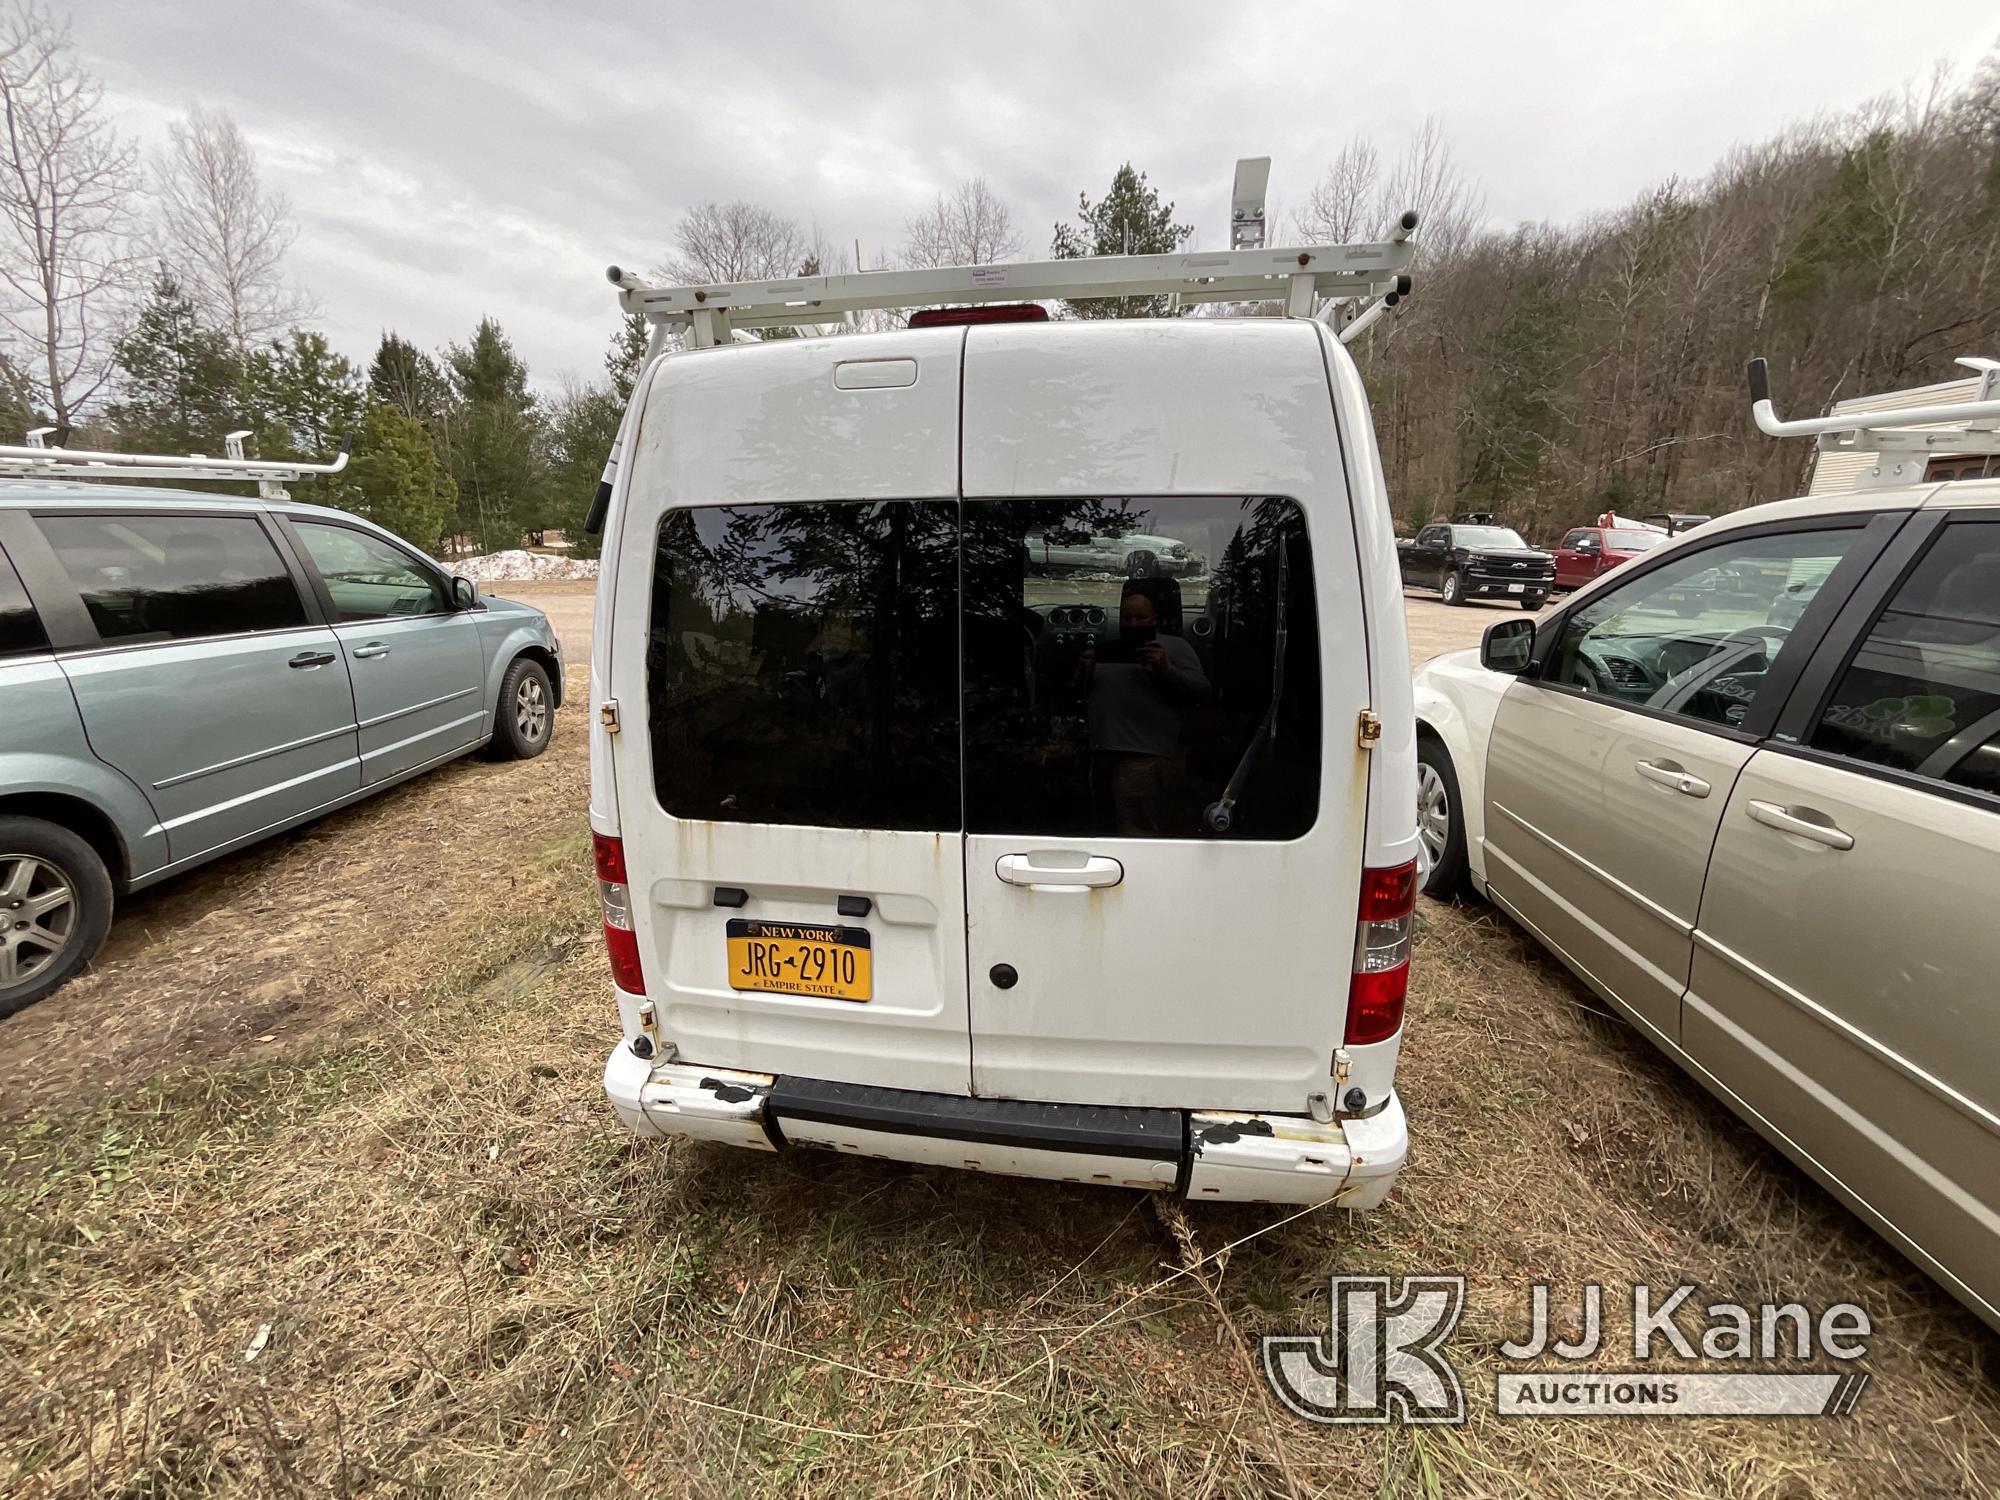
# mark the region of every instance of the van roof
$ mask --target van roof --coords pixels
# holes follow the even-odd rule
[[[109,503],[136,507],[157,506],[185,507],[190,504],[227,509],[263,509],[267,503],[259,498],[147,486],[55,481],[0,481],[0,508],[16,509],[49,504]]]
[[[1320,336],[1315,320],[1270,315],[1168,317],[1144,319],[1056,319],[989,322],[749,340],[707,349],[687,348],[667,351],[663,358],[680,364],[699,355],[711,359],[726,353],[741,358],[761,357],[796,362],[841,362],[866,349],[873,358],[895,350],[898,344],[922,341],[927,348],[941,334],[985,341],[1003,337],[1011,345],[1057,344],[1077,340],[1127,338],[1140,334],[1163,341],[1284,342],[1302,339],[1317,342]]]
[[[20,509],[56,505],[87,505],[139,510],[157,508],[261,511],[279,507],[288,512],[309,513],[344,519],[362,519],[338,508],[304,503],[294,500],[274,501],[255,497],[151,486],[55,481],[0,481],[0,509]]]

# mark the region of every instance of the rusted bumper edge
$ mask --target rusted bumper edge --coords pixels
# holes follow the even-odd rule
[[[603,1074],[606,1093],[622,1123],[636,1134],[649,1137],[681,1135],[765,1151],[775,1150],[763,1126],[764,1103],[774,1081],[771,1075],[673,1064],[654,1064],[633,1054],[623,1043],[612,1051]]]
[[[1187,1176],[1187,1197],[1192,1201],[1241,1201],[1313,1205],[1331,1200],[1339,1206],[1359,1210],[1379,1208],[1391,1189],[1408,1153],[1407,1123],[1399,1098],[1392,1093],[1385,1106],[1374,1114],[1324,1124],[1302,1117],[1224,1112],[1191,1112],[1188,1135],[1192,1160]]]
[[[606,1092],[626,1128],[648,1138],[681,1135],[767,1151],[777,1144],[1015,1175],[1162,1189],[1181,1183],[1189,1201],[1254,1202],[1374,1209],[1384,1201],[1408,1152],[1407,1125],[1396,1096],[1372,1116],[1322,1124],[1296,1116],[1212,1111],[1187,1112],[1182,1144],[1136,1152],[1105,1141],[1020,1133],[1006,1141],[964,1119],[968,1099],[883,1090],[898,1106],[875,1119],[830,1120],[783,1107],[767,1119],[767,1106],[781,1081],[770,1075],[640,1059],[622,1044],[612,1052],[605,1069]],[[1069,1106],[1027,1106],[988,1102],[994,1111],[1071,1110]],[[925,1100],[937,1105],[937,1120],[918,1119],[910,1111]],[[1136,1112],[1174,1119],[1174,1111],[1154,1110]]]

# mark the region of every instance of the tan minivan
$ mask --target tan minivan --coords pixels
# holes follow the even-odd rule
[[[1467,881],[1529,928],[1575,972],[1733,1108],[1988,1322],[2000,1328],[2000,943],[1992,899],[2000,887],[2000,482],[1960,482],[1791,501],[1749,509],[1672,540],[1589,585],[1547,618],[1496,622],[1483,648],[1430,662],[1416,677],[1422,880],[1434,896]]]

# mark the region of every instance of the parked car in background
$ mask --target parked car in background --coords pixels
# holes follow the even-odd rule
[[[1179,539],[1149,534],[1104,534],[1076,528],[1054,527],[1025,534],[1021,542],[1030,568],[1039,572],[1090,572],[1114,574],[1121,577],[1197,576],[1205,569],[1205,558]]]
[[[1667,531],[1638,528],[1592,526],[1573,528],[1566,532],[1554,552],[1554,586],[1559,591],[1573,590],[1635,557],[1642,555],[1668,540]]]
[[[2000,942],[1989,895],[2000,888],[2000,483],[1979,480],[1772,504],[1709,522],[1587,585],[1547,620],[1494,625],[1480,652],[1441,657],[1416,674],[1424,888],[1442,897],[1466,882],[1501,906],[1673,1058],[1992,1325],[2000,1317]]]
[[[515,758],[543,752],[562,693],[561,647],[545,616],[525,605],[489,598],[389,532],[345,512],[292,503],[166,490],[25,482],[0,493],[0,833],[0,1016],[43,997],[84,966],[108,930],[115,897],[352,802],[483,745]]]
[[[1552,554],[1529,545],[1510,527],[1484,520],[1424,525],[1415,538],[1397,542],[1401,578],[1404,586],[1436,589],[1448,605],[1462,605],[1476,598],[1501,598],[1532,611],[1544,606],[1554,586],[1555,568]]]

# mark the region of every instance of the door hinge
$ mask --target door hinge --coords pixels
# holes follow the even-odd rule
[[[1373,710],[1362,710],[1359,715],[1357,725],[1357,744],[1364,750],[1371,749],[1381,740],[1383,729],[1382,720]]]
[[[619,708],[618,702],[615,698],[605,700],[600,706],[598,713],[599,722],[611,735],[620,731]]]

